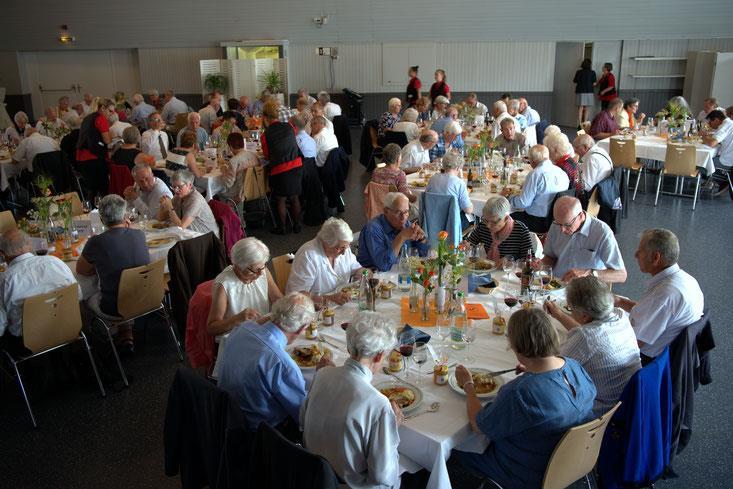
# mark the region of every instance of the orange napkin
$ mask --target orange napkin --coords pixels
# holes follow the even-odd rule
[[[467,318],[477,320],[489,319],[489,315],[482,304],[470,303],[466,303]]]

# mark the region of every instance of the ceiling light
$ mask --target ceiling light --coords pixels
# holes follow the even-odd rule
[[[75,37],[70,34],[68,30],[68,25],[61,25],[58,37],[58,41],[62,44],[70,44],[75,42]]]

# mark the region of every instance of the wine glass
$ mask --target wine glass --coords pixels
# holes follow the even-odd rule
[[[405,379],[409,378],[409,372],[407,366],[406,359],[412,356],[415,345],[415,340],[414,336],[409,335],[402,338],[400,342],[400,346],[399,350],[403,357],[403,362],[405,373]]]
[[[530,282],[530,293],[532,302],[537,302],[537,296],[542,294],[543,288],[543,279],[542,274],[540,270],[534,270],[531,277]]]
[[[502,258],[501,266],[504,273],[504,277],[506,280],[509,276],[509,273],[514,269],[515,265],[515,261],[514,256],[508,255]]]
[[[89,200],[85,200],[83,201],[82,202],[82,209],[85,214],[88,214],[92,209],[92,205],[90,201]]]
[[[97,210],[98,209],[101,202],[102,197],[100,196],[95,196],[94,201],[94,206]]]
[[[428,353],[427,344],[423,342],[416,342],[413,351],[413,360],[418,366],[418,375],[416,383],[419,386],[421,382],[421,373],[422,365],[427,362],[428,358]]]
[[[450,334],[450,317],[446,314],[438,314],[436,321],[435,336],[437,336],[443,345]]]
[[[466,349],[466,353],[465,362],[469,364],[473,362],[473,358],[470,355],[470,345],[475,341],[477,333],[477,329],[474,324],[473,320],[470,319],[465,322],[461,331],[461,335],[462,339],[467,345]]]

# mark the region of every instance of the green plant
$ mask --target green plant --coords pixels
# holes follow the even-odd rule
[[[273,70],[266,72],[262,75],[261,80],[267,89],[272,93],[281,93],[282,89],[282,78],[278,70]]]
[[[218,74],[208,74],[204,79],[204,85],[206,89],[212,92],[214,91],[218,91],[222,93],[226,92],[228,85],[228,79],[224,75]]]
[[[680,127],[684,124],[686,119],[691,116],[690,112],[683,106],[672,102],[668,102],[663,110],[657,113],[656,117],[660,118],[665,117],[668,119],[668,127]]]

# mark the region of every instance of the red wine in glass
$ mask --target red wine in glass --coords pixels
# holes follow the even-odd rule
[[[548,275],[543,275],[541,278],[542,283],[543,285],[547,285],[552,281],[552,277]]]
[[[518,301],[518,299],[514,297],[505,297],[504,301],[506,305],[510,308],[512,308],[517,305]]]
[[[411,344],[402,344],[399,349],[401,354],[405,357],[409,357],[412,355],[413,351],[413,345]]]

